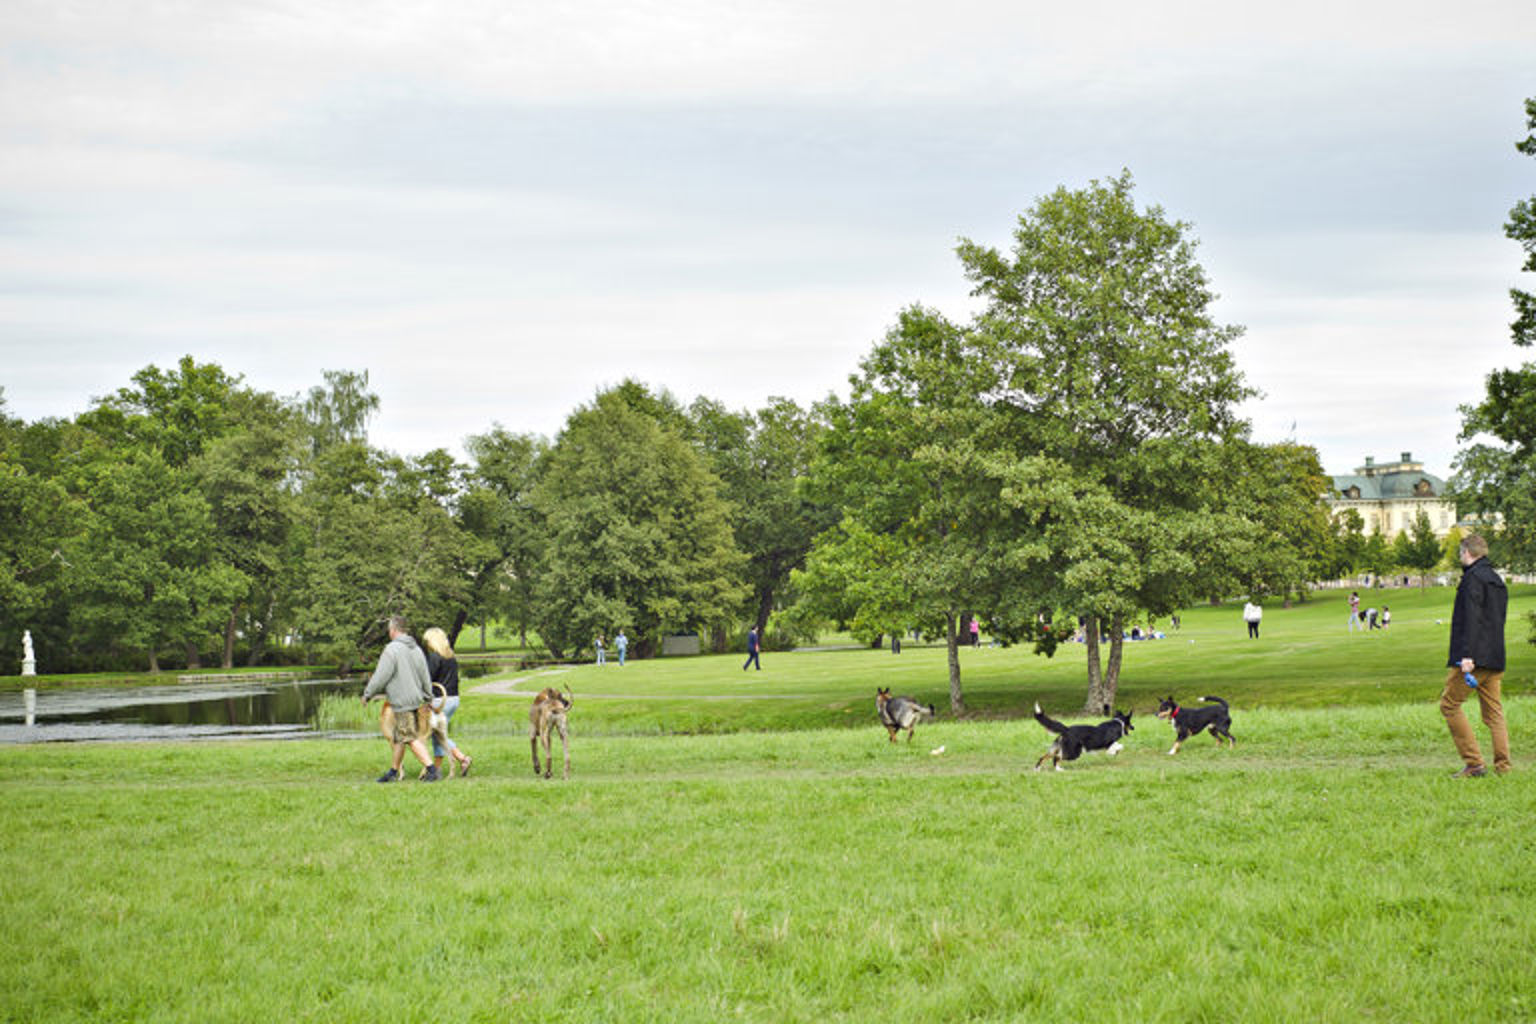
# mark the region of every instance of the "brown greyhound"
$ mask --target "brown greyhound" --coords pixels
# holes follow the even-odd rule
[[[535,697],[530,712],[530,740],[532,751],[534,775],[539,775],[541,770],[538,744],[542,741],[544,749],[544,761],[543,774],[546,779],[551,777],[553,764],[551,746],[551,728],[557,731],[561,740],[564,757],[564,767],[563,778],[569,778],[570,762],[568,742],[567,713],[573,702],[573,694],[567,696],[552,688],[545,688]]]

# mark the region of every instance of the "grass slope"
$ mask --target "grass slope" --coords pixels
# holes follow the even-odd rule
[[[873,718],[875,684],[943,700],[942,651],[776,654],[745,682],[737,659],[707,658],[576,669],[523,683],[569,682],[577,692],[571,781],[533,779],[523,727],[527,698],[469,692],[459,734],[478,762],[470,780],[376,786],[386,751],[380,740],[15,747],[0,749],[0,870],[15,950],[0,961],[0,1019],[22,1021],[388,1020],[539,1021],[1436,1021],[1536,1019],[1536,979],[1529,970],[1536,906],[1529,819],[1536,806],[1529,649],[1512,642],[1509,712],[1517,769],[1510,777],[1450,781],[1456,758],[1436,709],[1449,591],[1396,600],[1392,634],[1345,635],[1340,599],[1266,613],[1263,640],[1249,643],[1233,607],[1191,611],[1179,636],[1129,650],[1124,695],[1142,712],[1160,692],[1217,692],[1234,700],[1236,751],[1197,737],[1174,759],[1167,726],[1141,715],[1120,758],[1088,757],[1061,773],[1028,771],[1047,739],[1032,720],[942,717],[909,743],[889,744]],[[992,716],[1014,714],[1040,695],[1067,708],[1082,704],[1081,654],[1048,661],[985,647],[965,654],[967,696]],[[656,735],[690,722],[711,735]]]
[[[570,782],[534,780],[521,741],[486,737],[477,746],[478,776],[434,786],[365,782],[382,763],[379,741],[49,747],[0,751],[0,864],[17,952],[0,964],[0,1016],[12,1020],[291,1020],[830,1021],[1035,1020],[1216,1021],[1532,1019],[1536,985],[1528,967],[1536,884],[1529,871],[1536,778],[1523,751],[1510,777],[1451,782],[1454,759],[1434,708],[1425,705],[1239,712],[1236,752],[1195,741],[1171,759],[1162,723],[1145,722],[1119,759],[1087,758],[1061,773],[1027,771],[1046,739],[1032,722],[939,722],[897,746],[872,729],[690,737],[579,738]],[[1510,702],[1514,735],[1532,735],[1536,701]]]
[[[1332,707],[1434,700],[1443,682],[1452,589],[1368,591],[1364,599],[1389,603],[1395,616],[1390,631],[1347,632],[1347,592],[1327,591],[1291,608],[1267,607],[1259,641],[1248,640],[1239,606],[1201,607],[1184,612],[1182,628],[1162,640],[1126,644],[1119,704],[1147,714],[1169,692],[1186,702],[1212,692],[1242,707]],[[901,654],[855,649],[763,654],[763,671],[741,671],[742,655],[632,661],[626,667],[583,665],[520,677],[518,689],[532,692],[545,685],[568,686],[581,704],[574,720],[586,735],[697,733],[869,726],[875,688],[886,686],[949,710],[948,675],[943,647],[908,645]],[[1025,647],[961,649],[962,684],[969,714],[983,718],[1027,718],[1035,700],[1064,715],[1083,707],[1087,689],[1084,646],[1068,643],[1048,660]],[[1513,587],[1507,633],[1511,659],[1504,690],[1514,695],[1536,693],[1536,657],[1529,656],[1527,613],[1536,610],[1536,586]],[[455,723],[467,735],[513,729],[528,700],[520,696],[508,707],[488,694],[468,700]],[[469,683],[472,696],[487,684]]]

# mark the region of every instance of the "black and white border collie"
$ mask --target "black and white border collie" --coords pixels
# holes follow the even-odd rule
[[[1160,702],[1156,717],[1169,721],[1176,729],[1176,740],[1168,755],[1175,755],[1187,739],[1208,728],[1213,738],[1220,744],[1235,746],[1235,740],[1230,731],[1231,720],[1229,706],[1224,699],[1214,696],[1201,697],[1203,701],[1212,702],[1213,706],[1194,708],[1181,707],[1171,695]]]
[[[1067,726],[1046,716],[1037,701],[1034,708],[1034,717],[1043,727],[1057,735],[1048,751],[1037,760],[1035,770],[1040,770],[1047,759],[1051,760],[1055,770],[1062,771],[1061,762],[1075,760],[1085,751],[1104,750],[1107,756],[1113,756],[1123,748],[1122,739],[1134,728],[1131,724],[1131,712],[1113,712],[1111,719],[1096,725],[1081,725]],[[1104,709],[1105,714],[1112,714],[1107,704]]]

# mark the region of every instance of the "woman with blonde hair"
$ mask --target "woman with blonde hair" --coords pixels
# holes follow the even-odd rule
[[[459,672],[455,654],[444,631],[437,627],[431,627],[423,633],[430,678],[435,690],[439,685],[444,692],[432,702],[446,722],[440,733],[434,729],[432,736],[434,763],[440,771],[445,754],[451,753],[462,777],[469,775],[472,758],[461,750],[447,735],[446,721],[451,719],[459,705]]]

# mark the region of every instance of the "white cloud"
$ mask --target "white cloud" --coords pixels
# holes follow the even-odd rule
[[[572,407],[625,375],[747,408],[778,392],[809,401],[842,383],[900,307],[915,300],[963,312],[966,287],[949,249],[960,234],[1003,245],[1014,216],[1051,188],[1133,168],[1142,198],[1194,223],[1225,319],[1247,324],[1238,362],[1269,397],[1252,405],[1257,434],[1318,443],[1330,468],[1409,448],[1429,460],[1454,449],[1455,404],[1476,399],[1486,370],[1508,360],[1506,293],[1519,258],[1497,234],[1505,210],[1530,188],[1530,161],[1513,153],[1536,33],[1522,2],[1322,4],[1239,8],[1211,1],[1049,4],[691,0],[534,6],[501,2],[12,2],[0,19],[0,378],[11,413],[68,416],[151,361],[165,366],[189,351],[281,393],[305,390],[325,368],[368,368],[385,401],[377,439],[402,451],[450,445],[498,420],[512,429],[552,433]]]

